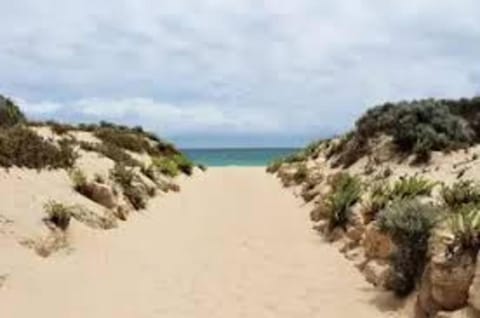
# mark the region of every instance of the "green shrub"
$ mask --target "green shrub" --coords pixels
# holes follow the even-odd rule
[[[50,201],[44,205],[44,209],[47,214],[47,221],[54,225],[58,228],[64,231],[68,228],[72,214],[71,209],[67,207],[60,203],[54,201]]]
[[[180,171],[189,176],[191,176],[193,172],[193,169],[194,165],[192,161],[184,155],[182,154],[174,154],[172,158],[175,163]]]
[[[460,248],[461,251],[468,251],[476,256],[480,247],[480,208],[478,204],[465,204],[459,208],[455,213],[449,215],[448,217],[450,228],[454,236],[453,249]]]
[[[10,127],[15,125],[27,121],[24,115],[18,106],[11,100],[0,95],[0,127]]]
[[[143,165],[139,161],[133,158],[132,156],[122,149],[115,145],[107,143],[103,143],[101,144],[82,141],[79,143],[81,148],[86,151],[96,152],[100,153],[106,157],[117,163],[132,167],[135,166],[141,167]]]
[[[153,157],[152,159],[152,163],[160,172],[160,173],[170,177],[177,177],[180,172],[180,171],[175,161],[174,162],[171,158],[165,157]]]
[[[202,164],[198,164],[197,166],[201,171],[206,172],[208,168],[206,165]]]
[[[133,170],[126,167],[122,164],[115,164],[114,168],[110,171],[110,175],[112,179],[118,184],[119,184],[123,191],[123,194],[136,210],[143,209],[146,207],[146,198],[144,193],[139,187],[135,186],[134,182],[136,178],[135,172]]]
[[[397,295],[402,296],[408,295],[415,287],[417,281],[421,276],[423,272],[427,257],[428,243],[431,231],[435,224],[436,219],[439,214],[437,209],[430,205],[422,204],[415,200],[397,200],[379,213],[378,218],[378,225],[381,231],[387,233],[391,238],[397,247],[392,257],[393,272],[391,286]]]
[[[293,179],[295,183],[296,184],[298,185],[302,183],[307,179],[308,175],[308,170],[305,164],[300,164],[296,169],[296,170],[293,175]]]
[[[326,198],[326,205],[328,210],[329,222],[329,229],[332,230],[337,227],[345,228],[349,220],[351,213],[351,207],[360,200],[361,192],[361,182],[357,177],[353,177],[346,173],[340,173],[332,180],[331,185],[332,189]]]
[[[48,121],[47,123],[51,128],[54,133],[58,135],[63,135],[69,132],[70,131],[75,129],[76,128],[71,125],[65,124],[61,124],[57,122],[53,121]]]
[[[450,187],[443,185],[440,193],[445,204],[452,209],[456,210],[466,204],[472,204],[476,205],[480,204],[480,187],[472,181],[458,181]]]
[[[374,220],[379,212],[385,208],[391,199],[391,190],[386,182],[375,182],[372,186],[370,191],[368,195],[368,198],[362,207],[362,213],[367,223]]]
[[[123,130],[115,128],[100,128],[93,133],[97,138],[101,139],[104,143],[115,146],[119,148],[128,150],[139,153],[146,152],[150,149],[150,144],[147,139],[137,133],[133,133],[127,130]]]
[[[424,179],[420,177],[413,176],[399,179],[394,185],[391,191],[390,195],[392,199],[402,199],[413,198],[417,196],[429,196],[432,190],[437,184]]]
[[[40,169],[49,168],[53,169],[64,168],[69,168],[73,166],[78,156],[74,150],[70,141],[66,139],[60,140],[57,146],[52,143],[45,140],[33,131],[27,128],[17,126],[0,130],[0,166],[7,167],[15,166],[36,169]]]
[[[269,164],[266,169],[267,173],[275,173],[279,170],[283,163],[283,161],[281,160],[276,160]]]

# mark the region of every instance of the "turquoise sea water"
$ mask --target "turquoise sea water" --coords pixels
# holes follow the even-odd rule
[[[229,148],[227,149],[182,149],[194,162],[213,167],[217,166],[265,166],[272,161],[276,159],[292,153],[299,149],[293,148],[239,148],[237,149]]]

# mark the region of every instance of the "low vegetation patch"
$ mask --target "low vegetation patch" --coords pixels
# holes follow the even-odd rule
[[[441,196],[444,202],[448,207],[454,211],[460,208],[465,205],[480,205],[480,186],[472,181],[465,180],[463,181],[459,181],[455,183],[450,187],[443,185],[441,191]]]
[[[58,228],[64,231],[68,229],[72,215],[71,209],[64,205],[55,201],[50,201],[44,205],[44,209],[47,215],[46,220],[50,223],[54,225]]]
[[[437,184],[429,181],[420,177],[413,176],[399,179],[394,185],[391,191],[390,195],[391,199],[404,199],[413,198],[419,196],[429,196],[432,190]]]
[[[325,200],[327,210],[327,214],[329,218],[329,229],[332,230],[338,227],[345,228],[349,220],[351,213],[351,207],[360,200],[361,192],[361,182],[357,177],[353,177],[346,173],[340,173],[332,180],[331,184],[332,190],[327,196]]]
[[[0,129],[0,166],[7,167],[15,166],[41,170],[45,168],[51,169],[64,168],[69,168],[73,166],[78,156],[69,140],[65,139],[59,141],[57,146],[51,142],[45,140],[33,131],[27,128],[18,126],[8,128]]]
[[[414,290],[417,281],[422,275],[427,258],[428,242],[430,235],[432,229],[436,223],[436,219],[439,214],[436,208],[431,205],[423,204],[415,199],[405,199],[396,201],[380,212],[378,218],[378,223],[380,230],[386,233],[391,237],[397,248],[392,256],[393,271],[392,276],[391,286],[397,295],[401,296],[405,296]]]
[[[134,184],[136,177],[135,173],[132,169],[125,166],[121,164],[116,164],[110,172],[111,177],[122,189],[124,195],[136,210],[138,210],[146,208],[147,201],[144,192],[138,187]]]
[[[300,164],[296,169],[296,170],[293,175],[293,181],[298,185],[302,183],[307,180],[308,174],[308,170],[305,164]]]
[[[449,222],[450,228],[454,236],[454,241],[451,247],[453,255],[458,252],[470,252],[472,256],[476,256],[480,248],[480,208],[478,204],[468,204],[462,206],[454,213],[449,215]]]

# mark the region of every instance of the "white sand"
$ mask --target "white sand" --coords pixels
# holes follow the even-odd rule
[[[224,318],[247,317],[257,318],[306,317],[389,317],[388,295],[375,291],[356,270],[335,248],[325,243],[310,227],[307,208],[287,190],[282,189],[279,182],[259,168],[217,168],[182,183],[182,193],[169,195],[150,201],[150,208],[113,231],[82,231],[81,224],[71,229],[74,250],[70,255],[58,254],[46,259],[35,256],[28,250],[16,251],[16,266],[11,268],[4,285],[0,290],[0,317],[13,318],[33,317],[64,318],[104,318],[193,317]],[[0,262],[10,255],[0,251]]]

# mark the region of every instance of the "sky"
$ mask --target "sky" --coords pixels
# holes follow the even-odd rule
[[[260,0],[103,0],[99,1],[85,0],[0,0],[2,23],[0,30],[0,93],[13,98],[30,117],[38,119],[52,118],[70,122],[88,122],[106,120],[132,125],[141,125],[184,147],[223,147],[300,146],[314,139],[344,132],[353,126],[356,118],[370,107],[383,102],[432,97],[446,98],[471,97],[480,93],[480,2],[476,0],[426,0],[404,1],[374,0],[290,0],[286,1]]]

